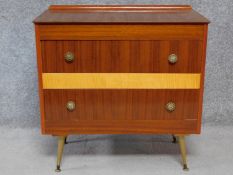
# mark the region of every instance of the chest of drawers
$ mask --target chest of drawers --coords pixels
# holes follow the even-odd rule
[[[114,6],[64,6],[54,5],[34,20],[35,25],[38,68],[40,103],[42,133],[59,136],[58,149],[57,171],[60,171],[60,165],[63,148],[67,136],[73,134],[172,134],[174,139],[179,136],[179,140],[184,168],[187,169],[184,136],[190,134],[199,134],[201,127],[202,106],[206,48],[208,20],[196,12],[189,6],[158,6],[154,5]]]

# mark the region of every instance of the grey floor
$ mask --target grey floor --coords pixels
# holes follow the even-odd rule
[[[233,175],[233,126],[223,126],[205,125],[200,136],[192,135],[187,138],[189,172],[182,171],[180,160],[179,148],[177,144],[171,144],[171,136],[163,135],[97,135],[92,135],[72,136],[68,139],[75,142],[65,146],[63,163],[61,175],[71,175],[75,174],[86,175],[125,175],[129,174],[140,175],[163,175],[167,174],[178,175],[186,174],[193,175]],[[56,157],[56,138],[49,136],[41,136],[39,129],[26,129],[8,128],[0,127],[1,136],[0,149],[0,174],[5,175],[45,175],[58,174],[54,172]]]

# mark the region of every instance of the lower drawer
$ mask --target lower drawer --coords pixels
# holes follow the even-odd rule
[[[56,90],[44,90],[45,120],[45,132],[48,134],[65,133],[69,134],[78,133],[172,133],[195,133],[197,127],[199,94],[199,90],[129,90],[124,89],[118,90]]]

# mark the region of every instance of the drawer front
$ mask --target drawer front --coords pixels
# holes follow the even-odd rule
[[[197,119],[198,107],[198,100],[199,90],[130,90],[123,89],[119,90],[44,90],[46,122],[56,121],[61,122],[79,122],[80,120],[93,121],[93,120],[97,122],[102,120],[106,120],[110,121],[115,120],[117,121],[122,120],[174,120]],[[71,109],[66,106],[71,105]]]
[[[44,90],[45,108],[45,132],[49,134],[60,133],[109,133],[191,133],[196,131],[197,127],[199,90],[129,90],[124,89],[120,90]]]
[[[96,72],[103,73],[173,73],[200,73],[201,71],[202,53],[203,45],[201,40],[165,40],[167,41],[145,40],[136,41],[134,40],[122,41],[116,40],[112,41],[106,40],[97,41],[85,40],[79,41],[41,41],[42,51],[42,68],[45,73],[70,73],[74,72],[85,73],[92,73]]]

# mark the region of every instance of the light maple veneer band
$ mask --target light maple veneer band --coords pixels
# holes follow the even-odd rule
[[[43,89],[200,89],[200,74],[186,74],[178,73],[180,74],[170,73],[172,74],[166,73],[43,73],[42,75],[43,85]]]

